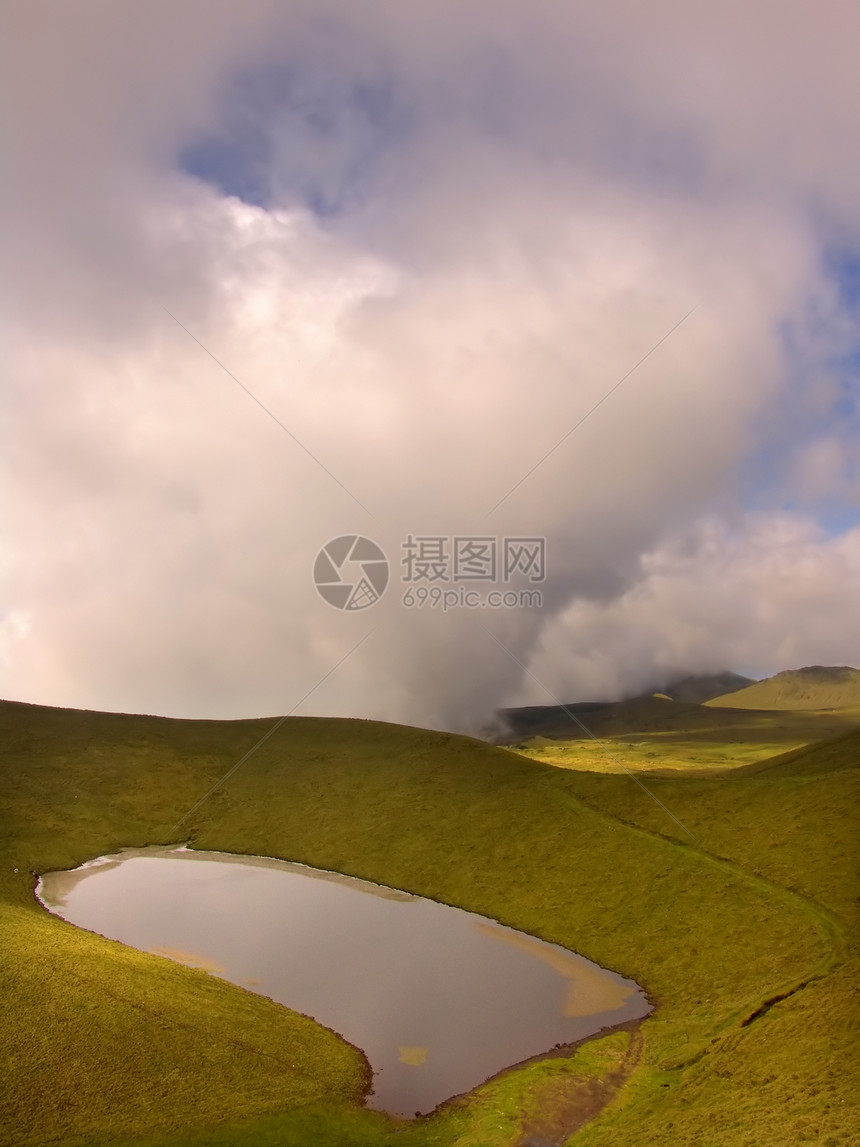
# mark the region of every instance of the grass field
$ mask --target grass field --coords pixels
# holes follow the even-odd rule
[[[636,722],[623,715],[622,720],[593,721],[596,741],[580,733],[579,739],[535,736],[510,746],[533,760],[558,766],[590,771],[623,773],[627,768],[639,772],[688,774],[691,769],[714,772],[766,761],[788,750],[802,748],[819,739],[829,739],[860,725],[860,709],[828,710],[785,713],[737,710],[714,712],[705,708],[706,718],[668,713],[666,718],[643,707],[644,719]],[[657,698],[655,709],[664,704]],[[620,726],[625,732],[612,732]]]
[[[211,1144],[500,1147],[558,1134],[580,1115],[595,1115],[570,1141],[595,1147],[648,1144],[713,1145],[853,1144],[860,1141],[855,1060],[857,1026],[856,817],[860,730],[813,749],[719,767],[644,778],[660,806],[625,773],[598,772],[584,759],[563,769],[467,738],[372,722],[292,718],[176,832],[172,827],[274,722],[197,722],[55,710],[5,702],[0,711],[6,754],[0,868],[3,1051],[1,1141],[10,1144]],[[657,1008],[638,1031],[622,1031],[564,1055],[507,1073],[427,1118],[404,1124],[361,1107],[368,1074],[362,1054],[325,1029],[271,1002],[206,974],[81,931],[44,912],[33,899],[34,873],[72,866],[120,847],[182,840],[207,849],[283,857],[385,883],[481,913],[581,953],[643,984]]]

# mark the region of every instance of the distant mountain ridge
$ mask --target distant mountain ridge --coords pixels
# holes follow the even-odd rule
[[[771,710],[860,708],[860,669],[848,666],[822,666],[814,665],[795,670],[787,670],[736,691],[728,691],[723,695],[710,698],[704,704],[712,708],[734,708]]]
[[[707,675],[689,675],[668,684],[661,692],[672,700],[684,703],[701,704],[709,700],[736,692],[756,683],[756,679],[744,676],[728,671],[723,671],[719,673]]]
[[[680,678],[660,692],[651,692],[616,702],[580,701],[561,706],[526,706],[498,711],[506,729],[493,738],[498,743],[509,744],[535,737],[563,740],[584,736],[617,736],[636,731],[644,733],[685,730],[691,732],[713,727],[718,709],[720,728],[729,729],[744,725],[743,711],[756,710],[786,713],[787,728],[804,727],[805,711],[860,710],[860,670],[848,666],[836,667],[809,666],[801,669],[785,671],[759,681],[730,672]],[[835,726],[830,734],[825,730],[815,736],[827,736],[838,731]]]

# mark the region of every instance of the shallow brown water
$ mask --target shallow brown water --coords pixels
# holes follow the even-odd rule
[[[265,995],[330,1027],[364,1051],[375,1073],[368,1105],[403,1117],[429,1111],[444,1100],[468,1090],[508,1066],[646,1014],[651,1008],[638,986],[569,951],[468,912],[360,880],[271,859],[155,847],[104,857],[72,872],[46,873],[36,892],[47,908],[74,924],[142,950],[180,960]]]

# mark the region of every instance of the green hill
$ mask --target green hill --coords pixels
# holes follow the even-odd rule
[[[666,696],[654,695],[617,702],[589,702],[558,706],[535,706],[503,710],[500,714],[509,730],[497,739],[500,744],[514,745],[537,738],[565,741],[587,739],[590,733],[599,738],[685,734],[688,738],[721,743],[734,740],[748,742],[762,741],[794,747],[837,734],[860,721],[860,701],[856,710],[829,712],[784,709],[762,710],[740,707],[719,707],[674,701]]]
[[[787,670],[740,690],[704,702],[711,707],[771,710],[814,710],[860,708],[860,670],[848,666],[836,667],[811,666],[796,670]]]
[[[290,718],[174,833],[172,827],[274,725],[271,721],[189,721],[71,711],[0,703],[0,732],[5,748],[0,835],[0,1031],[0,1143],[16,1144],[302,1147],[521,1147],[530,1140],[597,1147],[774,1147],[806,1141],[840,1145],[860,1140],[854,1072],[855,906],[856,738],[836,749],[819,746],[758,775],[648,777],[648,792],[628,777],[557,769],[469,738],[365,721]],[[199,848],[280,857],[359,876],[472,910],[579,952],[642,983],[657,1008],[642,1024],[504,1074],[423,1119],[402,1123],[362,1107],[367,1068],[359,1051],[307,1019],[215,977],[82,931],[45,912],[33,898],[36,872],[71,867],[118,847],[187,840]],[[837,767],[806,769],[810,754],[842,753]]]
[[[767,773],[768,777],[809,775],[860,768],[860,727],[832,738],[828,738],[812,745],[793,750],[745,767],[746,772]]]

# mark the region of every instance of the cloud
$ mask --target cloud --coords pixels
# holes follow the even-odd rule
[[[624,593],[601,606],[584,598],[571,603],[545,633],[533,663],[534,673],[549,690],[584,698],[617,698],[667,682],[688,671],[708,673],[733,665],[762,677],[780,668],[814,664],[842,664],[855,658],[860,645],[860,608],[854,588],[860,577],[860,529],[849,530],[837,537],[825,537],[813,520],[788,515],[747,518],[731,531],[720,521],[702,522],[688,535],[669,538],[640,558],[639,576]],[[541,689],[530,683],[532,703],[551,704]]]
[[[850,661],[856,630],[801,625],[789,590],[765,605],[765,567],[803,548],[805,615],[827,617],[856,542],[830,539],[774,505],[747,517],[745,475],[788,442],[797,453],[784,482],[826,499],[850,476],[851,441],[827,426],[840,394],[821,388],[822,413],[811,436],[785,396],[812,393],[836,342],[850,346],[850,315],[828,275],[823,244],[850,234],[860,161],[838,141],[857,82],[845,34],[799,5],[771,26],[731,5],[713,11],[666,3],[641,12],[604,4],[571,10],[548,0],[525,15],[520,5],[477,3],[421,10],[395,5],[154,4],[121,17],[112,5],[78,3],[48,17],[40,4],[9,5],[16,45],[8,80],[21,111],[13,136],[7,211],[14,222],[15,301],[10,308],[9,470],[17,495],[7,511],[10,650],[5,694],[47,703],[207,716],[281,713],[295,704],[377,623],[378,627],[302,708],[473,729],[524,690],[524,664],[565,694],[632,689],[660,667],[787,666],[819,650]],[[375,609],[348,617],[316,597],[309,575],[317,549],[336,535],[363,532],[381,542],[396,568],[408,533],[547,536],[548,572],[542,611],[405,611],[397,578]],[[228,179],[261,189],[257,205],[225,193]],[[721,581],[728,551],[746,574]],[[556,450],[560,438],[600,401],[601,406]],[[239,146],[252,130],[262,143],[255,152]],[[747,619],[735,639],[727,615]],[[494,513],[486,513],[536,466]]]

